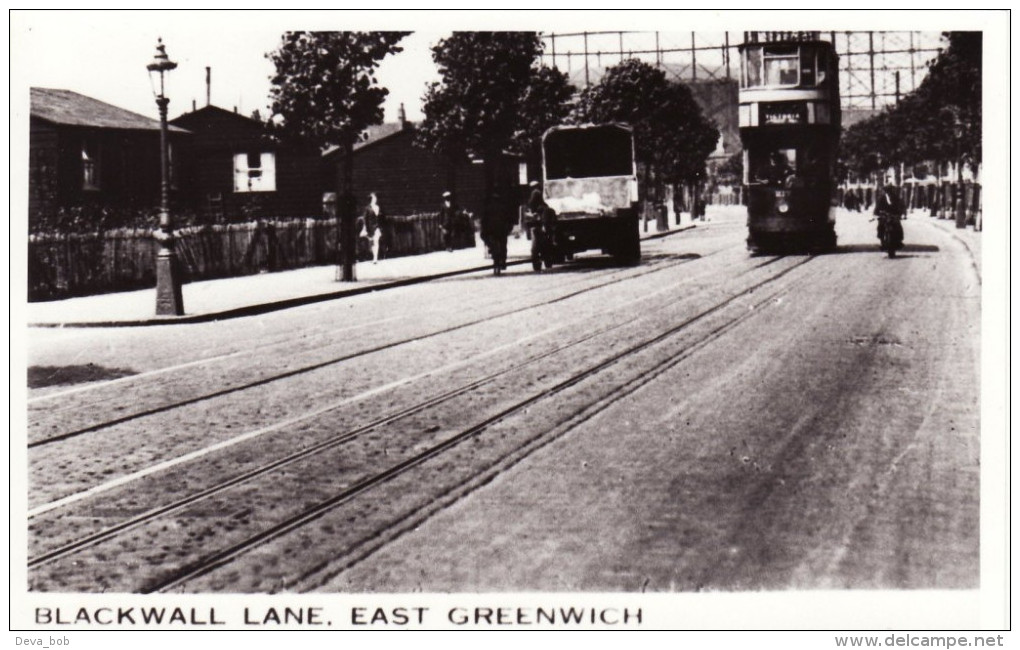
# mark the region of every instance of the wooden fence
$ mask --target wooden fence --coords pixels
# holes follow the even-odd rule
[[[336,220],[310,219],[268,220],[238,224],[192,227],[177,231],[177,251],[187,282],[338,263],[338,229]],[[35,301],[153,287],[155,283],[155,258],[158,248],[149,230],[120,229],[98,233],[31,235],[28,246],[28,300]],[[381,257],[409,256],[445,248],[437,214],[388,217],[383,228]],[[458,249],[475,245],[473,227],[465,220],[455,234],[454,244]]]

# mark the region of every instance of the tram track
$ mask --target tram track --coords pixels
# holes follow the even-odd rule
[[[28,564],[29,568],[42,565],[68,555],[78,550],[98,543],[164,515],[172,513],[238,485],[267,474],[275,470],[350,441],[364,433],[441,404],[503,376],[640,319],[636,317],[627,321],[593,333],[564,345],[531,357],[510,367],[488,375],[350,430],[224,481],[187,497],[159,507],[61,547],[29,559]],[[30,519],[53,508],[28,513]]]
[[[158,368],[109,380],[96,382],[68,389],[46,392],[31,397],[26,400],[30,406],[83,393],[87,393],[146,380],[152,377],[204,365],[217,363],[241,356],[253,356],[278,347],[295,344],[294,335],[289,333],[275,337],[272,341],[223,354]],[[385,324],[405,317],[388,317],[339,328],[318,327],[303,331],[301,338],[317,335],[331,336],[343,332]],[[526,291],[528,295],[555,293],[572,284],[582,284],[588,280],[584,276],[564,281],[564,276],[560,273],[558,282],[543,289],[536,290],[530,289]],[[666,269],[660,266],[652,269],[642,268],[639,273],[617,278],[592,288],[610,285],[623,280]],[[707,258],[728,250],[724,248],[710,252],[703,256],[680,259],[681,263]],[[82,408],[81,404],[47,409],[47,413],[51,413]],[[480,305],[485,308],[505,302],[505,297]],[[448,307],[432,308],[430,312],[439,315],[447,313]],[[112,399],[108,397],[104,399],[90,399],[90,405]],[[573,293],[560,297],[564,299],[571,297]]]
[[[754,308],[714,329],[680,353],[666,359],[659,365],[618,388],[609,396],[575,412],[553,427],[541,432],[499,457],[485,469],[452,486],[424,506],[390,522],[387,527],[369,538],[361,540],[330,560],[307,568],[290,585],[291,590],[310,591],[322,586],[342,572],[351,568],[387,544],[414,530],[430,517],[447,508],[479,489],[541,449],[551,445],[581,425],[618,403],[690,357],[702,348],[755,315],[755,310],[787,292],[788,288],[771,294],[756,304]],[[181,580],[173,586],[185,583]]]
[[[521,307],[501,311],[497,313],[422,334],[414,335],[331,358],[241,384],[136,411],[71,430],[29,441],[27,447],[31,449],[54,444],[144,418],[166,413],[181,408],[267,385],[276,382],[304,375],[352,360],[412,343],[437,337],[516,314],[550,305],[625,281],[672,269],[700,258],[685,258],[670,264],[664,264],[651,269],[643,269],[637,273],[622,274],[613,279]]]
[[[303,329],[297,340],[292,332],[276,335],[271,340],[265,341],[226,353],[161,367],[134,374],[103,381],[99,381],[66,389],[49,392],[29,397],[26,401],[30,406],[72,396],[82,393],[88,393],[145,381],[156,376],[201,366],[219,363],[241,356],[255,356],[287,346],[308,345],[308,339],[314,336],[323,336],[330,337],[341,333],[384,325],[397,320],[405,320],[406,315],[373,319],[339,328],[318,326]],[[586,278],[578,278],[566,283],[560,282],[543,290],[530,292],[532,295],[539,293],[553,293],[562,289],[565,284],[583,283]],[[81,407],[80,403],[56,408],[47,407],[47,414]],[[504,297],[478,306],[484,309],[507,301]],[[439,315],[447,312],[448,306],[430,308],[431,313]],[[90,405],[110,400],[113,396],[103,398],[90,398]]]
[[[700,312],[658,335],[628,348],[596,365],[570,377],[551,388],[520,401],[431,448],[380,473],[367,477],[331,499],[210,556],[202,566],[193,567],[170,582],[158,585],[146,591],[163,590],[220,566],[248,550],[297,528],[342,503],[421,464],[463,441],[475,436],[493,424],[525,409],[536,402],[561,392],[595,375],[620,361],[672,336],[746,295],[782,277],[811,259],[807,258]],[[105,530],[35,557],[29,561],[29,567],[38,567],[114,537],[130,529],[179,510],[239,484],[268,474],[278,468],[344,443],[368,430],[382,426],[415,412],[426,410],[493,380],[498,376],[520,369],[520,364],[455,388],[431,399],[358,428],[219,484],[179,502],[169,504]],[[601,331],[592,333],[565,346],[556,348],[527,361],[532,363],[605,333]],[[615,329],[641,317],[636,317],[607,329]]]
[[[584,336],[537,355],[533,355],[498,372],[487,375],[479,380],[470,382],[462,388],[449,391],[441,396],[425,400],[398,411],[396,415],[384,417],[356,430],[362,432],[442,402],[548,357],[648,317],[648,311],[598,329]],[[264,427],[253,432],[259,434],[281,429],[285,426],[295,426],[300,421],[319,417],[349,404],[426,377],[452,371],[457,368],[475,363],[506,348],[518,347],[528,340],[535,340],[558,330],[567,329],[577,323],[563,322],[557,326],[530,336],[523,340],[517,340],[478,356],[466,359],[377,388],[319,409],[303,417]],[[249,433],[184,456],[86,490],[31,509],[28,514],[30,519],[55,509],[78,502],[86,498],[150,475],[158,468],[164,470],[184,462],[193,460],[203,455],[208,451],[221,450],[232,444],[248,439]],[[632,305],[652,298],[675,288],[668,286],[653,292],[644,294],[616,307],[616,311],[625,311]],[[353,436],[342,434],[329,440],[349,439]],[[332,443],[328,442],[323,445],[316,445],[316,449],[329,447]],[[300,453],[294,455],[290,460],[296,460],[304,456]],[[177,505],[185,505],[190,500],[183,500]],[[256,470],[250,475],[255,476],[262,473]],[[214,494],[217,490],[211,490],[208,494]],[[139,518],[138,524],[147,518]],[[172,509],[178,506],[165,506]]]
[[[358,496],[414,469],[469,440],[473,439],[492,426],[540,402],[554,397],[630,357],[672,337],[697,322],[723,309],[737,300],[779,279],[814,258],[810,257],[708,308],[655,336],[628,348],[536,394],[532,395],[465,429],[420,453],[360,481],[329,498],[243,540],[208,555],[204,558],[145,585],[140,591],[147,594],[172,590],[228,564],[250,551],[299,529]],[[662,360],[636,378],[615,389],[611,394],[570,414],[551,429],[544,430],[528,439],[524,444],[498,460],[504,461],[515,456],[514,452],[528,447],[526,453],[516,455],[511,465],[609,407],[689,357],[693,352],[754,315],[759,307],[769,303],[789,289],[783,288],[757,301],[754,306],[710,331],[676,354]],[[477,486],[491,480],[491,476],[482,477],[472,476],[441,497],[447,497],[441,504],[445,507],[471,490],[462,490],[468,483]],[[413,517],[414,512],[407,516],[417,523],[433,513],[432,508],[423,516]],[[304,572],[302,580],[324,568],[320,566]],[[399,530],[408,530],[406,522]],[[448,498],[456,490],[456,498]]]

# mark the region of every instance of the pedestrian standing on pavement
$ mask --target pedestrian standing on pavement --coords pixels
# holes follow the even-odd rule
[[[451,191],[445,191],[442,196],[443,202],[439,214],[439,221],[443,236],[444,245],[448,251],[452,252],[454,239],[454,235],[458,226],[459,211],[454,201]]]
[[[373,262],[373,264],[377,264],[379,255],[382,236],[382,229],[384,216],[378,202],[376,193],[370,193],[370,202],[364,214],[364,227],[363,232],[370,242]]]

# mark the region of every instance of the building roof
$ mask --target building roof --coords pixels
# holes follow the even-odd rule
[[[232,111],[211,104],[205,106],[191,111],[184,112],[169,122],[174,123],[193,121],[201,121],[211,118],[232,119],[240,123],[250,124],[261,129],[263,125],[258,121],[251,117],[240,114],[236,110]]]
[[[365,147],[390,137],[407,129],[413,128],[413,124],[409,122],[404,125],[399,122],[385,123],[368,127],[355,144],[353,148],[355,152]],[[332,145],[323,152],[322,156],[330,156],[341,148]]]
[[[45,120],[56,124],[100,128],[142,130],[159,130],[161,122],[72,91],[59,89],[31,88],[31,116]],[[170,126],[170,131],[187,132],[177,127]]]

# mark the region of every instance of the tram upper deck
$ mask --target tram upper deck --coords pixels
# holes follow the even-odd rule
[[[838,129],[840,124],[838,73],[838,58],[831,43],[819,40],[747,42],[740,45],[741,73],[739,95],[739,128],[770,127],[788,125],[824,125]]]

